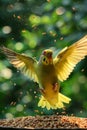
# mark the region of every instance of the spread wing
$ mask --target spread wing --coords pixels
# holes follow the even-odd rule
[[[87,35],[85,36],[78,41],[72,45],[68,47],[66,47],[61,51],[60,52],[54,59],[54,63],[58,77],[59,80],[62,81],[66,80],[69,76],[70,74],[73,70],[77,63],[81,61],[83,59],[84,59],[87,54]]]
[[[15,65],[13,66],[19,69],[25,74],[26,74],[31,78],[29,79],[33,79],[35,82],[39,82],[38,81],[35,71],[35,66],[37,63],[38,62],[34,59],[28,56],[21,54],[15,52],[3,46],[4,47],[0,47],[0,50],[7,56],[11,63],[11,64]]]

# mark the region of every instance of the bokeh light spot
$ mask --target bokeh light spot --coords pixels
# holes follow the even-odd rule
[[[5,26],[2,28],[2,32],[5,34],[9,34],[12,30],[10,26]]]
[[[56,14],[59,15],[61,15],[65,13],[65,9],[62,7],[58,7],[56,10]]]
[[[3,68],[1,72],[0,72],[2,77],[7,78],[5,79],[10,79],[12,77],[12,73],[11,69],[5,68],[4,69]]]
[[[16,110],[20,112],[23,111],[24,108],[23,105],[19,104],[16,106]]]
[[[21,42],[17,42],[15,45],[16,50],[22,50],[23,48],[23,44]]]
[[[14,116],[10,113],[6,113],[5,115],[7,119],[12,119]]]
[[[5,91],[9,90],[9,85],[7,83],[3,83],[0,88],[1,88],[1,90]]]
[[[28,95],[27,95],[23,97],[22,101],[25,103],[27,103],[31,101],[31,97]]]

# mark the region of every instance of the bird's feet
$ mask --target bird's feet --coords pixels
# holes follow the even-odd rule
[[[53,85],[53,89],[55,92],[58,91],[58,83],[54,83]]]

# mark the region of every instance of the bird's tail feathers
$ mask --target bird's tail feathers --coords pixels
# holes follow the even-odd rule
[[[67,104],[71,101],[71,99],[60,93],[58,93],[58,101],[54,106],[49,103],[46,99],[46,98],[43,97],[45,96],[41,96],[40,100],[38,104],[39,107],[45,108],[46,107],[49,111],[51,109],[64,108],[64,103],[68,103]]]

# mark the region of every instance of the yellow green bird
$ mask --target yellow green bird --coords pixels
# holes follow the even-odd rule
[[[59,92],[60,86],[58,81],[63,81],[67,79],[73,70],[77,63],[84,59],[87,54],[87,35],[85,36],[75,43],[68,47],[66,47],[61,51],[59,52],[55,58],[53,58],[53,51],[49,49],[43,51],[40,57],[39,61],[37,61],[33,58],[22,54],[17,53],[3,46],[4,47],[0,47],[0,49],[8,58],[12,64],[30,77],[30,79],[32,79],[39,84],[39,88],[42,94],[39,102],[38,105],[39,106],[43,108],[46,107],[48,110],[51,109],[63,108],[64,107],[64,103],[69,103],[71,99],[65,96]]]

